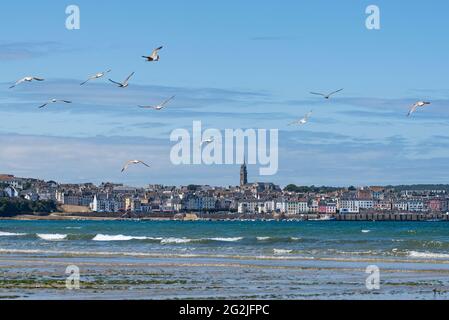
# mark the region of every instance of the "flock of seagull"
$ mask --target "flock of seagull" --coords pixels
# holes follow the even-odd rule
[[[407,114],[408,118],[409,117],[420,108],[426,107],[427,106],[431,104],[430,102],[426,101],[418,101],[411,106]],[[314,111],[309,111],[304,117],[293,122],[289,124],[289,126],[294,125],[305,125],[309,120],[313,112]],[[334,95],[344,90],[345,89],[340,89],[327,94],[316,92],[310,92],[310,94],[317,95],[322,97],[327,100],[328,100]]]
[[[23,83],[27,83],[37,81],[38,83],[46,80],[43,78],[32,76],[27,76],[15,82],[9,89],[12,89],[19,85]],[[140,105],[137,107],[148,109],[153,109],[158,111],[163,109],[167,106],[169,102],[175,98],[175,96],[173,96],[159,104],[153,105]],[[141,56],[148,62],[156,62],[160,60],[159,51],[164,47],[160,46],[152,51],[151,55],[147,56]],[[51,104],[70,104],[73,102],[68,100],[62,99],[57,99],[53,98],[38,107],[40,109],[44,108]],[[80,86],[83,86],[89,82],[95,80],[102,78],[113,70],[109,69],[102,72],[97,73],[89,78],[85,81],[80,84]],[[120,88],[128,88],[130,79],[134,76],[135,72],[133,72],[122,82],[115,81],[111,79],[108,79],[110,82],[116,85]],[[121,171],[123,173],[128,169],[130,165],[136,165],[140,164],[145,166],[150,167],[147,163],[141,160],[128,160],[124,165]],[[204,143],[210,143],[209,140],[205,140]]]
[[[161,103],[154,105],[138,105],[139,108],[148,109],[159,111],[165,108],[169,102],[173,100],[176,96],[172,96]],[[43,78],[32,76],[27,76],[18,80],[9,88],[12,89],[21,84],[34,81],[41,82],[46,80]],[[147,56],[142,56],[146,62],[156,62],[160,60],[159,51],[164,48],[161,46],[152,51],[151,55]],[[418,101],[411,106],[406,116],[410,116],[420,108],[430,105],[432,103],[425,101]],[[37,108],[41,109],[51,104],[71,104],[72,101],[61,99],[56,99],[52,98]],[[128,88],[130,79],[134,76],[135,72],[133,72],[122,82],[120,82],[109,79],[108,80],[120,88]],[[105,71],[97,73],[79,85],[83,86],[89,82],[95,80],[102,78],[113,70],[110,69]],[[289,126],[294,125],[304,125],[308,123],[313,111],[311,110],[302,118],[288,124]],[[320,96],[327,100],[328,100],[334,95],[344,90],[343,88],[329,93],[311,92],[309,94]],[[120,172],[125,172],[130,165],[134,165],[141,164],[147,167],[151,166],[140,160],[128,160],[125,164]],[[201,142],[200,147],[214,142],[214,138],[208,138]]]

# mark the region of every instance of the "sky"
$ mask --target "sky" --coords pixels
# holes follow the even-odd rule
[[[63,182],[115,182],[142,186],[155,183],[169,185],[203,184],[228,186],[239,184],[239,165],[172,165],[169,152],[175,143],[168,138],[177,127],[192,130],[192,121],[201,121],[204,129],[279,129],[279,171],[273,176],[259,176],[259,165],[248,166],[249,180],[281,184],[349,186],[428,183],[449,183],[449,44],[447,40],[449,3],[445,0],[407,2],[382,0],[312,1],[205,1],[64,1],[18,1],[1,3],[0,24],[3,31],[0,36],[0,172]],[[376,4],[380,10],[380,30],[367,30],[365,8]],[[80,30],[68,30],[65,26],[68,5],[77,5],[80,9]],[[177,95],[169,107],[160,112],[140,109],[137,105],[157,104],[172,95]],[[151,168],[135,166],[123,174],[119,171],[128,159],[141,159],[151,164]],[[45,82],[23,84],[13,89],[8,89],[15,81],[27,75],[43,77]],[[163,46],[158,63],[147,63],[141,57],[159,45]],[[432,101],[431,105],[406,118],[409,107],[418,100]],[[43,109],[36,108],[51,97],[74,101],[69,105],[53,105]],[[136,72],[127,89],[119,89],[106,79],[122,80],[132,72]],[[329,92],[341,88],[345,89],[328,101],[313,95],[309,91]],[[112,68],[107,77],[80,86],[90,75]],[[309,122],[303,126],[287,126],[291,122],[304,116],[309,110],[314,110]]]

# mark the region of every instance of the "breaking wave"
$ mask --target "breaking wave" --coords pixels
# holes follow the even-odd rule
[[[44,240],[50,241],[54,241],[63,240],[67,238],[67,235],[65,234],[37,234],[38,237]]]
[[[121,241],[140,240],[160,240],[163,238],[155,238],[143,236],[137,236],[117,235],[112,235],[98,234],[91,240],[96,241]]]
[[[18,233],[4,232],[0,231],[0,236],[7,236],[5,237],[12,236],[10,237],[15,236],[23,236],[27,234],[25,233]]]
[[[438,253],[426,252],[410,251],[408,255],[409,257],[416,258],[438,259],[447,259],[449,258],[449,254],[445,253]]]

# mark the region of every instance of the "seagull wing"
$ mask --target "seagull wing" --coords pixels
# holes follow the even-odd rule
[[[38,81],[43,81],[46,79],[35,77],[34,77],[31,79]]]
[[[410,109],[407,115],[407,116],[411,116],[411,114],[415,112],[418,106],[418,105],[416,102]]]
[[[147,167],[151,167],[149,165],[144,162],[140,160],[138,162],[142,164]]]
[[[108,78],[109,81],[117,85],[122,86],[122,83],[114,81],[115,80],[109,79]]]
[[[330,93],[328,96],[334,95],[335,94],[344,90],[343,88],[341,89],[340,89]]]
[[[151,55],[152,58],[155,58],[157,55],[159,50],[160,50],[164,47],[162,46],[159,47],[153,50],[152,54]]]
[[[128,83],[128,82],[130,79],[135,73],[136,72],[133,72],[126,78],[124,83]]]
[[[80,84],[80,86],[81,86],[85,84],[91,80],[93,78],[90,78]]]
[[[69,104],[73,102],[72,101],[64,100],[58,100],[61,102]]]
[[[325,94],[314,92],[310,92],[310,94],[322,96],[327,96]]]
[[[19,80],[15,82],[15,84],[9,88],[11,89],[15,87],[21,83],[25,81],[25,78],[23,78]]]
[[[156,107],[152,106],[148,106],[138,105],[139,108],[149,109],[153,109]]]
[[[129,165],[133,162],[131,161],[127,161],[123,167],[121,171],[122,172],[123,172],[128,169]]]
[[[44,104],[38,107],[39,108],[43,108],[47,106],[49,104],[47,103]]]
[[[306,114],[304,119],[307,120],[311,117],[312,113],[312,111],[311,111]]]
[[[166,100],[160,105],[163,106],[164,106],[169,102],[175,98],[175,95]]]

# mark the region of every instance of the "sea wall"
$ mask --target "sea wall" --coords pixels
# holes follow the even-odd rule
[[[419,213],[396,214],[392,213],[361,213],[357,214],[339,214],[334,216],[339,221],[421,221],[438,220],[449,221],[449,215],[444,214],[440,213],[440,214],[434,213],[436,214],[425,213],[427,214]]]

